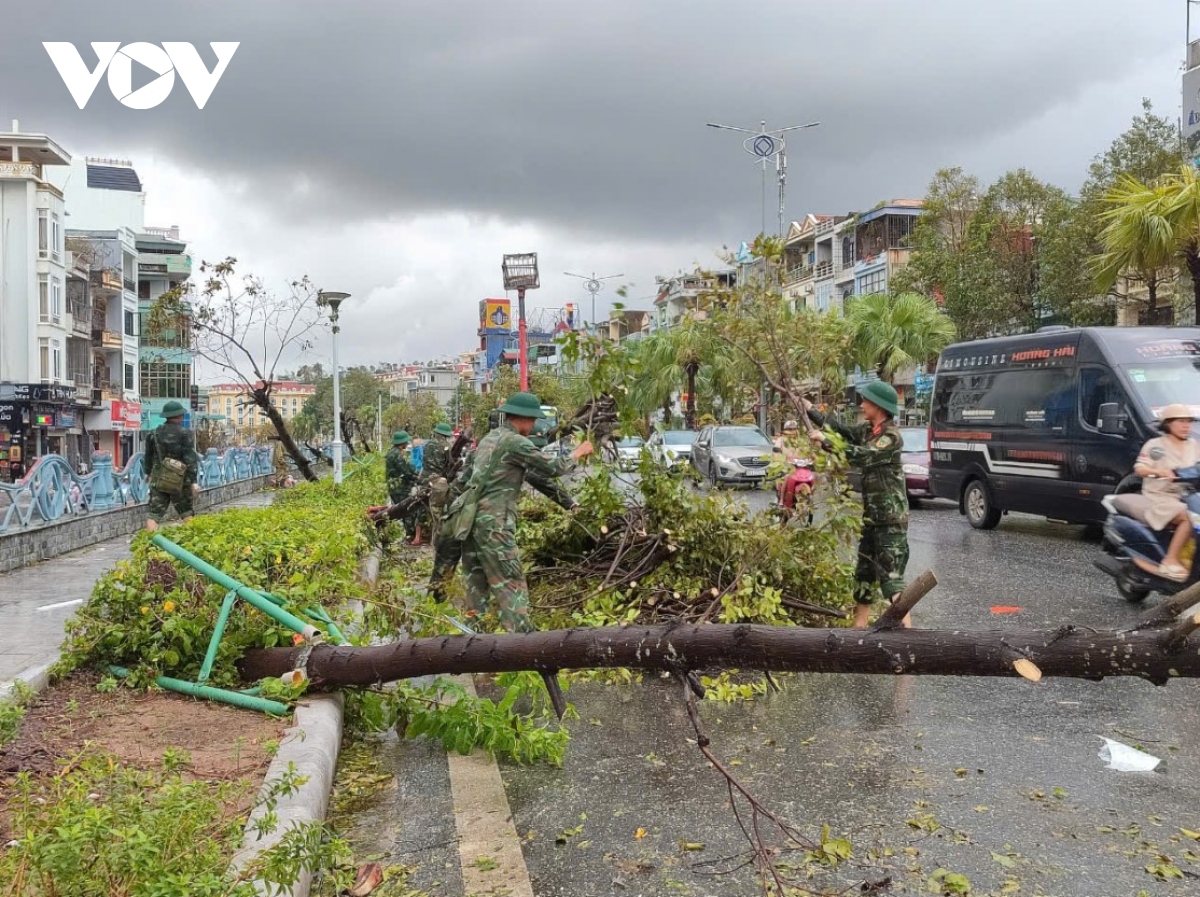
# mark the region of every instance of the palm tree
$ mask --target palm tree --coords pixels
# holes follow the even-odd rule
[[[669,420],[673,394],[680,389],[686,396],[684,415],[686,428],[695,430],[697,389],[702,387],[720,401],[732,392],[732,353],[707,322],[688,316],[676,327],[654,333],[639,344],[638,352],[642,373],[630,393],[630,399],[639,410],[646,413],[661,407]]]
[[[1200,325],[1200,176],[1190,164],[1184,164],[1177,173],[1165,177],[1158,183],[1167,202],[1166,215],[1172,223],[1177,247],[1192,280],[1195,321]]]
[[[850,329],[854,358],[862,369],[874,369],[882,379],[888,379],[901,369],[912,366],[923,367],[956,338],[956,327],[933,301],[922,295],[907,293],[894,296],[882,293],[858,297],[849,302],[846,317]]]
[[[1186,215],[1177,210],[1183,194],[1176,186],[1165,180],[1151,187],[1126,174],[1104,197],[1110,208],[1101,215],[1105,225],[1100,235],[1104,252],[1093,258],[1092,265],[1098,289],[1106,293],[1111,290],[1119,277],[1123,275],[1138,277],[1148,287],[1150,312],[1157,307],[1158,286],[1163,276],[1163,270],[1170,267],[1180,252],[1179,220]]]

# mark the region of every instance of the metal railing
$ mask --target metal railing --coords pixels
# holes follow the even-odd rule
[[[100,452],[92,455],[93,470],[85,474],[78,473],[66,459],[58,455],[47,455],[40,458],[21,479],[13,483],[0,483],[0,535],[16,528],[27,528],[62,519],[146,502],[149,494],[147,473],[144,469],[144,453],[140,452],[132,456],[123,468],[114,469],[111,453]],[[233,482],[272,474],[274,470],[272,446],[250,448],[231,448],[222,453],[210,448],[199,460],[197,481],[202,489],[212,489]]]

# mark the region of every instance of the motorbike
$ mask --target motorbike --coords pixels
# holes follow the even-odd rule
[[[790,461],[794,469],[776,485],[776,506],[786,524],[796,512],[798,502],[807,507],[807,521],[810,525],[813,519],[812,494],[816,479],[811,460],[793,457]]]
[[[1153,591],[1169,597],[1200,581],[1200,551],[1195,550],[1200,538],[1200,466],[1175,471],[1176,481],[1182,483],[1187,490],[1183,500],[1187,508],[1193,530],[1192,545],[1182,553],[1184,564],[1190,572],[1184,581],[1171,580],[1143,570],[1134,561],[1135,557],[1157,567],[1164,558],[1174,531],[1173,525],[1157,532],[1143,522],[1142,509],[1144,500],[1140,492],[1140,482],[1125,482],[1115,493],[1104,498],[1102,503],[1108,512],[1102,546],[1107,555],[1093,561],[1096,567],[1113,578],[1120,595],[1131,603],[1141,602]]]

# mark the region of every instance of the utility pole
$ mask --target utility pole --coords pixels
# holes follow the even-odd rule
[[[601,290],[603,285],[602,282],[606,280],[625,276],[622,274],[607,275],[602,277],[597,277],[594,272],[590,276],[586,275],[574,274],[570,272],[564,272],[564,276],[570,276],[582,279],[586,290],[591,296],[592,324],[594,328],[597,322],[596,315],[596,296]]]

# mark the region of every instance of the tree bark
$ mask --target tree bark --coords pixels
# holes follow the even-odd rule
[[[1194,323],[1200,326],[1200,245],[1193,244],[1188,246],[1184,253],[1185,262],[1192,280],[1194,308]]]
[[[685,429],[696,430],[696,398],[695,394],[698,365],[690,362],[686,368],[686,378],[688,394],[685,410]]]
[[[252,391],[254,403],[264,411],[274,427],[285,449],[295,462],[302,476],[308,481],[316,481],[318,478],[307,459],[300,450],[292,436],[282,416],[274,405],[269,395],[265,390],[256,389]]]
[[[1111,676],[1133,676],[1162,685],[1172,678],[1200,678],[1200,638],[1187,639],[1192,629],[1171,619],[1166,627],[1126,631],[1105,631],[1065,626],[1056,630],[953,631],[881,628],[876,630],[824,629],[718,624],[579,628],[526,634],[454,636],[414,639],[373,647],[315,646],[307,663],[308,675],[317,689],[368,685],[425,675],[619,667],[676,672],[717,668],[799,672],[1022,677],[1069,677],[1099,680]],[[296,667],[302,648],[248,650],[238,666],[246,681],[279,676]]]

